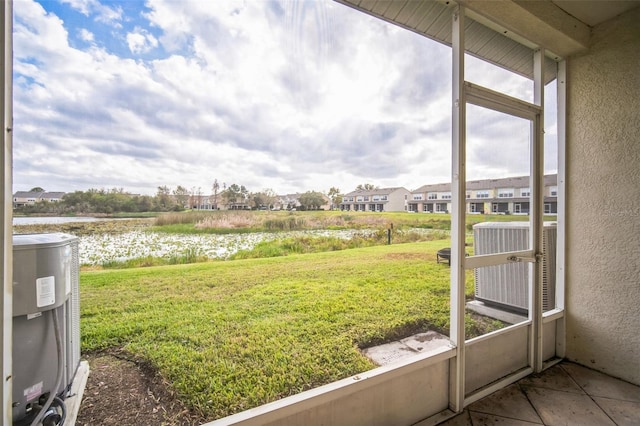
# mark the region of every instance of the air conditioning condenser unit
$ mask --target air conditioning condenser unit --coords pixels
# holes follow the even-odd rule
[[[61,233],[45,234],[13,235],[13,242],[13,390],[12,394],[13,408],[12,416],[14,425],[30,424],[40,418],[41,424],[58,424],[65,409],[63,401],[71,385],[80,361],[79,263],[78,250],[78,237]]]
[[[487,304],[520,313],[528,312],[529,292],[529,262],[518,262],[506,264],[477,268],[475,272],[475,298]],[[474,241],[474,251],[476,255],[482,255],[527,250],[529,246],[529,222],[484,222],[473,225]],[[543,229],[543,311],[555,309],[557,227],[555,222],[545,222]]]

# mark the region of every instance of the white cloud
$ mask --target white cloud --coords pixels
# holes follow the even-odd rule
[[[146,30],[139,27],[136,27],[133,32],[128,33],[126,37],[127,43],[129,48],[132,53],[137,54],[142,53],[146,53],[158,46],[158,42],[156,38],[150,33]]]
[[[67,4],[79,12],[88,17],[94,14],[96,21],[98,21],[118,27],[120,27],[119,21],[122,19],[123,9],[119,6],[111,7],[103,4],[96,0],[60,0],[62,4]]]
[[[159,185],[194,187],[208,191],[215,177],[221,182],[242,184],[255,191],[268,187],[280,193],[325,190],[334,185],[346,192],[364,181],[383,186],[404,186],[413,189],[424,184],[447,180],[450,173],[450,49],[330,1],[260,2],[147,0],[147,11],[125,39],[132,54],[146,54],[153,48],[170,54],[150,61],[125,59],[96,46],[106,45],[92,26],[92,14],[100,14],[104,7],[94,0],[64,0],[89,18],[81,26],[81,39],[93,42],[84,51],[70,46],[64,22],[34,1],[16,2],[15,60],[15,189],[47,185],[50,190],[87,189],[91,187],[122,187],[133,192],[153,193]],[[485,142],[509,133],[498,127],[484,129]],[[114,22],[127,19],[117,2],[109,2]],[[499,78],[500,83],[521,92],[521,81]]]
[[[79,30],[79,37],[84,41],[88,42],[92,42],[95,40],[94,35],[94,34],[86,29],[85,30],[84,28]]]
[[[70,6],[86,16],[89,16],[90,11],[97,2],[94,0],[61,0],[62,3],[66,3],[70,5]]]

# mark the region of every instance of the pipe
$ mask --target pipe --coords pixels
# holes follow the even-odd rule
[[[42,408],[32,422],[30,426],[36,426],[41,422],[47,411],[56,397],[59,388],[62,382],[64,364],[61,337],[61,333],[59,325],[58,316],[55,309],[50,310],[53,321],[54,332],[58,358],[58,368],[55,386],[50,392],[50,394]]]

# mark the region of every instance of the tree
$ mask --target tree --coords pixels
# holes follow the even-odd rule
[[[181,207],[185,207],[186,206],[189,199],[189,190],[182,186],[178,185],[176,189],[172,192]]]
[[[138,196],[140,197],[136,197],[137,207],[137,208],[139,212],[143,212],[150,211],[152,207],[152,201],[151,197],[147,196]]]
[[[158,186],[156,196],[131,194],[122,188],[100,189],[92,188],[85,191],[77,191],[65,194],[59,202],[51,203],[38,203],[32,206],[26,206],[21,210],[32,213],[54,213],[58,214],[73,213],[103,213],[110,214],[120,212],[142,212],[178,210],[183,208],[171,199],[170,190],[167,186]]]
[[[217,210],[218,208],[218,192],[220,188],[220,186],[217,180],[218,179],[214,179],[214,182],[212,186],[212,194],[213,192],[212,199],[210,200],[212,203],[212,208]]]
[[[233,209],[242,209],[247,201],[249,196],[249,193],[246,187],[235,184],[231,184],[222,194],[223,199],[226,201],[228,208]]]
[[[261,191],[256,193],[251,193],[249,198],[252,206],[252,208],[257,209],[265,208],[266,206],[264,195]]]
[[[223,192],[222,196],[226,203],[229,208],[233,205],[237,203],[240,196],[240,187],[236,184],[232,184]]]
[[[197,209],[200,210],[203,206],[203,193],[200,186],[195,193]]]
[[[272,189],[268,188],[267,188],[263,190],[263,192],[265,199],[265,203],[269,209],[273,208],[277,200],[277,195]]]
[[[158,206],[163,210],[166,210],[173,204],[170,195],[170,188],[166,186],[159,186],[157,189],[157,193],[156,197]]]
[[[43,188],[39,187],[35,187],[29,190],[31,191],[28,192],[45,192],[45,190]]]
[[[343,199],[342,195],[340,193],[340,189],[336,187],[331,187],[328,192],[328,195],[331,200],[332,204],[331,209],[335,209],[338,205],[342,203],[342,199]]]
[[[314,191],[307,191],[299,197],[298,201],[304,210],[318,210],[323,205],[327,203],[322,193]]]
[[[257,209],[271,209],[275,203],[277,197],[275,193],[270,189],[266,189],[261,192],[253,193],[250,195],[250,199],[254,208]]]
[[[379,187],[372,185],[374,184],[366,183],[364,184],[359,184],[356,188],[357,191],[360,191],[377,189]]]

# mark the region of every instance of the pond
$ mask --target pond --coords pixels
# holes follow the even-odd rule
[[[276,233],[259,233],[214,235],[208,234],[191,235],[158,233],[145,231],[134,231],[117,234],[96,234],[80,237],[79,246],[80,265],[99,265],[112,261],[121,261],[149,256],[156,257],[163,257],[178,256],[190,252],[212,259],[225,259],[240,250],[250,250],[259,242],[305,235],[318,236],[326,236],[344,239],[350,239],[357,235],[367,235],[372,231],[356,230],[310,230]]]
[[[98,266],[110,263],[149,257],[166,258],[204,257],[210,259],[226,259],[241,250],[252,250],[259,242],[306,236],[320,236],[350,240],[357,236],[366,237],[377,231],[360,229],[332,230],[312,230],[281,232],[276,233],[268,232],[217,234],[172,234],[150,231],[150,220],[83,217],[14,217],[14,233],[36,233],[59,232],[75,234],[79,239],[79,260],[81,265]],[[433,233],[431,229],[410,229],[415,233]]]
[[[115,220],[110,218],[106,219],[91,217],[35,217],[30,216],[26,217],[13,217],[13,225],[24,225],[47,224],[58,224],[80,222],[94,222],[100,220]]]

